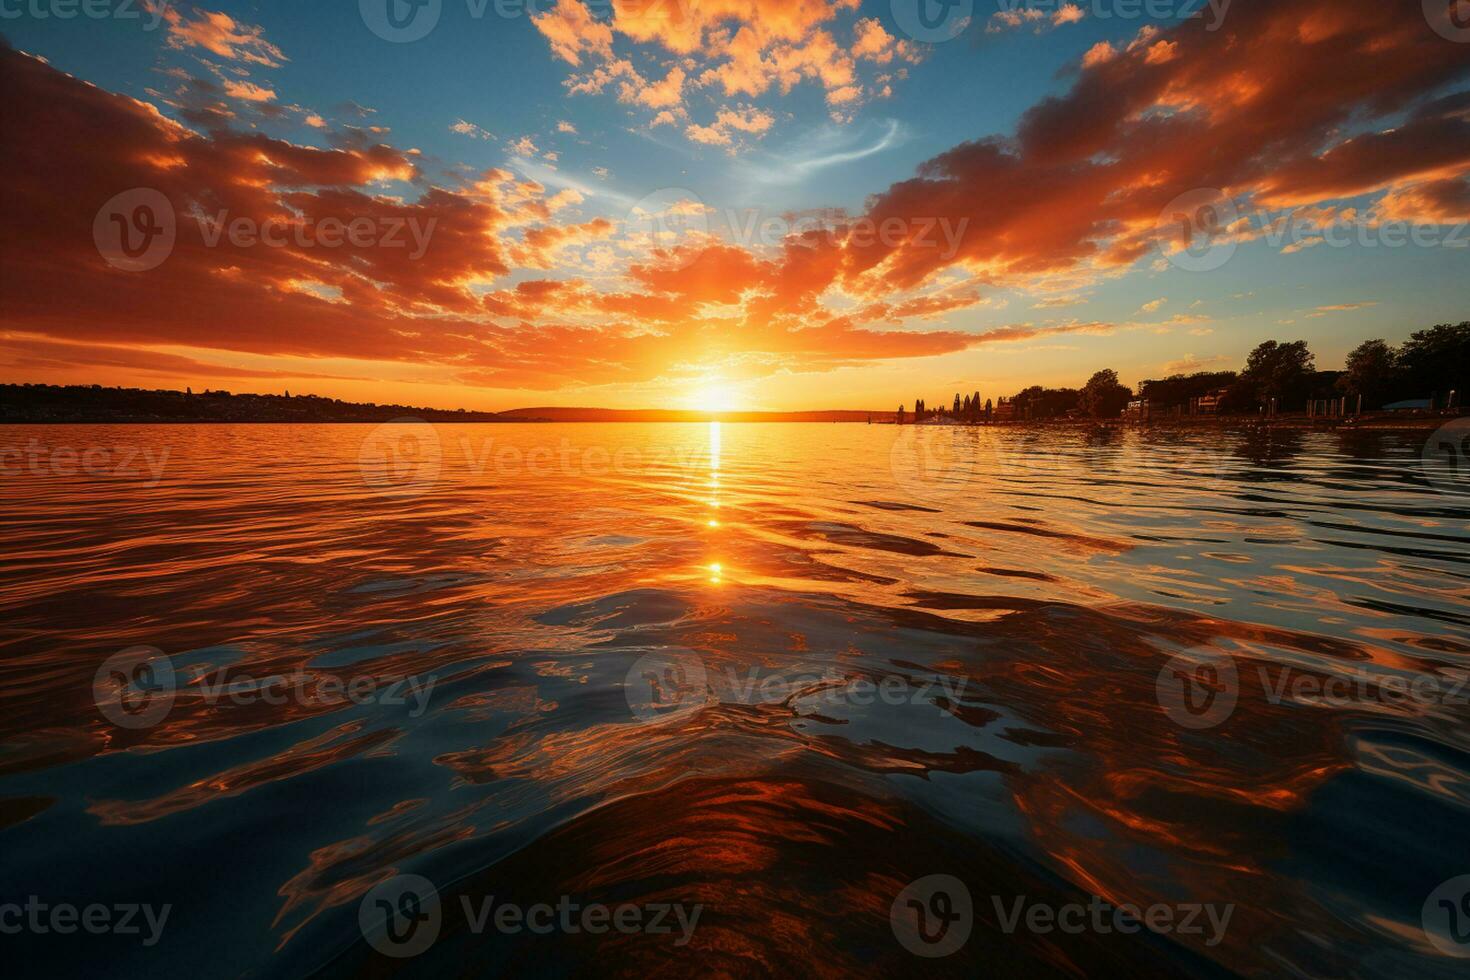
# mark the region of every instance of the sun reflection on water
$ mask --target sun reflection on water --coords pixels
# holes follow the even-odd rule
[[[707,503],[712,511],[717,511],[721,508],[719,475],[722,447],[722,427],[720,421],[711,421],[709,425],[709,452],[710,486],[714,495]],[[717,585],[723,582],[723,565],[718,560],[708,563],[709,583]],[[711,529],[718,529],[721,523],[712,513],[707,520],[707,526]]]

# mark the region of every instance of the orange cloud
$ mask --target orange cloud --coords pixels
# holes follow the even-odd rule
[[[198,10],[192,19],[171,3],[156,0],[147,4],[150,13],[161,17],[167,26],[169,45],[177,49],[200,47],[223,59],[246,62],[266,67],[277,67],[288,59],[278,47],[265,39],[262,28],[240,23],[226,13]]]
[[[869,80],[860,77],[859,62],[887,65],[896,59],[919,61],[919,46],[893,38],[874,17],[844,22],[861,4],[856,0],[614,0],[611,19],[596,18],[580,0],[559,0],[556,7],[532,21],[547,39],[554,56],[579,68],[589,59],[595,64],[566,80],[570,94],[600,94],[617,79],[619,101],[654,109],[650,128],[695,116],[691,88],[754,99],[768,95],[774,87],[783,95],[804,81],[823,86],[829,104],[843,107],[842,118],[867,98],[890,95],[894,74]],[[684,128],[691,141],[718,146],[734,145],[727,124],[693,122]],[[634,55],[660,62],[667,72],[662,82],[648,82]],[[617,55],[619,37],[632,47],[631,55]]]

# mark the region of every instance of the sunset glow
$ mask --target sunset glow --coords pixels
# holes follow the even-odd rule
[[[507,13],[395,2],[413,30],[349,11],[150,7],[139,20],[6,19],[0,71],[13,102],[0,138],[11,175],[0,316],[0,372],[15,381],[307,393],[355,401],[490,410],[553,405],[702,410],[882,409],[959,390],[1007,396],[1033,384],[1077,387],[1099,368],[1114,368],[1124,383],[1238,366],[1256,342],[1286,332],[1334,366],[1362,340],[1463,318],[1469,156],[1462,84],[1470,55],[1448,21],[1376,0],[1242,0],[1163,20],[1067,3],[1055,11],[975,8],[953,41],[872,0],[748,0],[657,5],[556,0]],[[123,255],[123,232],[150,255]]]
[[[0,0],[0,947],[11,975],[44,978],[831,978],[1470,978],[1470,193],[1470,0]]]

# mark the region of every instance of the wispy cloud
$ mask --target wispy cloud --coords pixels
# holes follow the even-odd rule
[[[878,124],[876,134],[871,128],[856,132],[848,128],[832,126],[820,127],[803,140],[790,153],[765,155],[739,160],[735,166],[737,176],[755,185],[798,184],[827,169],[867,158],[901,144],[904,138],[903,125],[895,119],[887,119]]]

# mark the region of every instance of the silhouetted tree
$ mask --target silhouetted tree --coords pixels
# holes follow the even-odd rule
[[[1458,391],[1462,405],[1470,382],[1470,321],[1455,325],[1443,324],[1413,333],[1400,349],[1397,361],[1403,370],[1404,397],[1436,397],[1443,401],[1451,390]]]
[[[1080,393],[1079,404],[1082,410],[1094,418],[1116,418],[1123,410],[1132,396],[1132,391],[1121,384],[1115,371],[1111,369],[1105,369],[1094,374]]]
[[[1397,353],[1393,347],[1380,339],[1372,339],[1362,343],[1349,354],[1346,361],[1346,371],[1338,382],[1338,390],[1349,396],[1361,396],[1366,408],[1378,408],[1390,401],[1399,381],[1400,372]]]
[[[1309,377],[1315,369],[1315,360],[1305,340],[1285,343],[1267,341],[1257,346],[1248,357],[1246,368],[1239,382],[1249,387],[1257,401],[1264,404],[1275,397],[1282,407],[1304,401]]]

